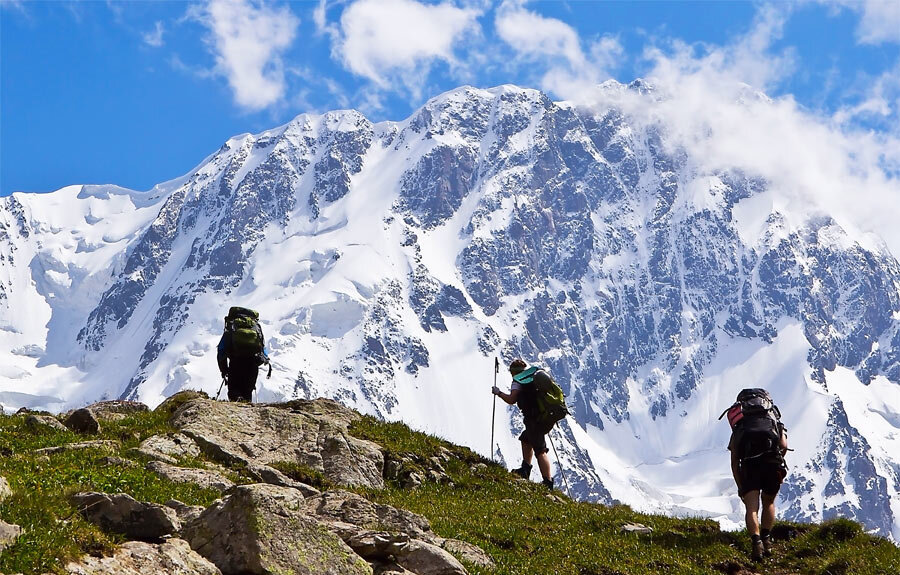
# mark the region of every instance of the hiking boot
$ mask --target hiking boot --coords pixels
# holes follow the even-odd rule
[[[520,467],[510,470],[517,475],[527,480],[530,477],[532,466],[524,463]]]
[[[542,483],[548,490],[552,491],[554,487],[554,483],[553,479],[543,479]]]
[[[771,557],[773,553],[772,548],[773,550],[773,545],[772,541],[770,537],[762,538],[763,550],[764,548],[763,554],[767,557]]]
[[[762,539],[757,539],[752,541],[751,559],[756,562],[762,562],[765,552],[765,551]]]

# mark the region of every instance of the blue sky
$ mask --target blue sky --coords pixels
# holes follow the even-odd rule
[[[246,1],[172,2],[36,2],[0,0],[0,196],[17,191],[50,191],[70,184],[113,183],[141,191],[187,172],[231,136],[275,127],[302,113],[356,107],[374,121],[403,119],[430,97],[463,84],[485,87],[508,83],[543,89],[554,99],[578,100],[595,84],[611,78],[622,82],[659,75],[677,84],[681,78],[703,76],[714,91],[716,77],[748,84],[774,98],[795,102],[804,115],[841,132],[873,132],[884,147],[897,144],[900,131],[900,2],[893,0],[779,3],[719,2],[572,2],[363,0],[295,3]],[[875,164],[896,175],[897,156],[878,154]]]

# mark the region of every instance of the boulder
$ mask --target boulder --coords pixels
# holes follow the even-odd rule
[[[446,539],[441,543],[441,547],[455,556],[467,562],[480,567],[487,568],[494,568],[495,564],[489,555],[481,548],[473,544],[463,541],[455,539]]]
[[[100,460],[103,465],[109,467],[119,467],[132,468],[140,466],[136,461],[116,456],[106,456]]]
[[[389,561],[393,557],[404,553],[409,544],[410,539],[407,535],[382,531],[359,530],[343,540],[359,555],[369,561]]]
[[[168,507],[152,503],[140,502],[126,494],[112,495],[94,492],[83,492],[72,495],[72,501],[86,520],[99,526],[105,531],[123,534],[130,539],[149,541],[155,541],[179,531],[181,524],[175,511]]]
[[[134,451],[149,458],[158,460],[171,464],[178,464],[178,458],[187,457],[199,457],[201,453],[200,449],[195,442],[185,435],[178,433],[173,433],[165,435],[155,435],[148,438],[141,443]]]
[[[371,575],[371,567],[324,525],[305,512],[303,495],[294,489],[266,484],[255,484],[235,487],[225,499],[217,501],[183,529],[183,535],[193,549],[217,565],[225,575],[272,575],[284,573],[299,575]]]
[[[160,461],[152,461],[147,464],[146,468],[151,471],[175,483],[186,483],[195,484],[203,488],[214,489],[220,491],[224,491],[234,486],[233,482],[218,472],[203,469],[179,467]]]
[[[120,546],[112,557],[96,557],[86,556],[78,562],[73,562],[66,566],[65,573],[73,575],[146,575],[150,574],[167,575],[221,575],[221,570],[192,550],[185,540],[171,539],[159,545],[135,541],[127,542]]]
[[[418,575],[467,575],[467,571],[460,562],[444,549],[426,542],[418,540],[411,540],[403,553],[396,557],[396,562],[402,567]]]
[[[15,543],[15,542],[21,533],[21,528],[17,525],[7,523],[0,519],[0,552]]]
[[[172,499],[165,502],[165,506],[173,509],[182,525],[186,525],[198,517],[205,509],[204,507],[196,505],[189,505],[175,499]]]
[[[304,483],[291,479],[278,470],[267,465],[250,463],[243,471],[256,480],[265,483],[297,489],[306,497],[313,497],[321,494],[321,491]]]
[[[69,431],[69,429],[54,417],[45,415],[30,414],[25,417],[25,424],[30,430]]]
[[[338,484],[375,488],[384,488],[383,472],[384,458],[379,445],[351,436],[346,428],[360,415],[329,400],[294,402],[280,406],[252,406],[201,399],[194,399],[179,407],[173,415],[172,424],[184,434],[194,440],[208,457],[226,465],[246,467],[252,464],[268,465],[280,461],[295,461],[323,473],[328,479]]]
[[[120,445],[118,441],[112,440],[95,440],[83,442],[73,443],[58,446],[39,449],[34,451],[35,454],[50,455],[67,451],[83,450],[90,449],[96,449],[108,451],[117,451]]]
[[[95,434],[99,433],[101,429],[100,422],[91,409],[87,408],[83,408],[72,411],[65,419],[64,423],[67,428],[78,433],[87,434]]]
[[[0,476],[0,502],[2,502],[13,494],[8,482],[4,477]]]
[[[306,499],[303,504],[307,511],[328,522],[338,522],[354,525],[363,529],[380,530],[403,533],[412,538],[429,540],[435,537],[427,519],[412,512],[381,504],[374,503],[356,494],[341,490],[326,491],[318,496]]]
[[[183,390],[172,395],[167,398],[154,409],[155,412],[172,412],[185,403],[194,399],[209,399],[209,395],[205,392],[193,390]]]
[[[99,420],[116,421],[123,419],[133,414],[147,412],[149,411],[149,407],[141,402],[122,400],[109,400],[95,403],[87,407]]]

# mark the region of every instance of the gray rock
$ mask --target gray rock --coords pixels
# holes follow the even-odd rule
[[[99,420],[116,421],[121,420],[131,415],[138,413],[149,412],[149,407],[141,402],[124,400],[110,400],[95,403],[87,407]]]
[[[101,428],[100,422],[93,412],[88,408],[83,408],[72,411],[65,419],[64,423],[66,427],[78,433],[89,434],[96,434],[100,432]]]
[[[84,492],[72,495],[72,501],[86,520],[99,526],[105,531],[124,534],[127,538],[148,541],[153,541],[180,531],[181,524],[174,510],[164,506],[152,503],[139,502],[127,494],[118,494],[112,495],[94,492]]]
[[[196,398],[177,409],[171,423],[197,443],[206,456],[223,464],[247,467],[251,464],[269,464],[279,461],[295,461],[319,471],[334,483],[381,489],[384,485],[383,474],[384,457],[378,445],[371,442],[358,439],[350,435],[346,427],[360,415],[332,401],[324,400],[293,402],[278,407],[268,406],[248,406]]]
[[[25,419],[25,426],[33,430],[69,431],[69,429],[54,417],[50,416],[34,414],[29,414]]]
[[[424,517],[411,512],[386,505],[374,503],[356,494],[340,490],[326,491],[318,496],[307,499],[303,504],[306,510],[324,520],[350,524],[364,529],[381,530],[403,533],[413,538],[429,540],[434,537],[429,521]]]
[[[411,539],[405,534],[380,531],[361,530],[344,539],[344,540],[357,554],[369,561],[378,560],[388,560],[405,552]]]
[[[305,497],[313,497],[321,494],[320,490],[301,482],[292,479],[276,469],[267,465],[252,463],[245,468],[245,472],[253,478],[261,482],[284,487],[288,487],[299,490]]]
[[[446,539],[441,543],[441,547],[455,556],[469,563],[485,568],[494,568],[495,564],[489,555],[481,548],[473,544],[463,541],[455,539]]]
[[[195,505],[189,505],[174,499],[172,499],[165,502],[165,506],[173,509],[182,525],[186,525],[198,517],[205,509],[204,507]]]
[[[179,467],[160,461],[152,461],[147,464],[146,468],[175,483],[188,483],[197,485],[203,488],[214,489],[220,491],[224,491],[234,486],[233,482],[218,472],[203,469]]]
[[[97,557],[87,556],[66,566],[65,572],[74,575],[221,575],[221,571],[211,563],[192,550],[186,541],[179,539],[171,539],[159,545],[135,541],[125,543],[119,547],[111,557]]]
[[[373,569],[374,575],[417,575],[407,570],[393,561],[388,562],[377,562],[373,563]]]
[[[402,488],[407,489],[413,489],[421,485],[423,481],[423,477],[417,472],[410,472],[402,478],[400,484]]]
[[[17,525],[7,523],[0,519],[0,552],[15,543],[15,542],[21,533],[21,528]]]
[[[70,451],[93,449],[108,451],[117,451],[120,446],[119,442],[114,440],[94,440],[92,441],[80,442],[67,444],[60,446],[51,447],[39,449],[34,451],[35,454],[50,455],[63,452]]]
[[[155,435],[148,438],[141,443],[135,451],[144,456],[171,464],[177,464],[178,458],[185,457],[199,457],[201,453],[200,449],[195,442],[185,435],[178,433],[173,433],[165,435]]]
[[[2,502],[13,494],[8,482],[4,477],[0,476],[0,502]]]
[[[183,535],[190,543],[192,548],[218,566],[225,575],[272,575],[284,573],[299,575],[371,575],[371,567],[357,555],[336,535],[306,512],[302,494],[294,489],[265,484],[255,484],[235,487],[229,496],[216,502],[183,529]]]
[[[460,562],[444,549],[426,542],[412,539],[406,547],[404,552],[396,558],[397,564],[418,575],[467,575],[467,571]]]

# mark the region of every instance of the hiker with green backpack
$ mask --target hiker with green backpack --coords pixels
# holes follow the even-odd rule
[[[229,400],[251,402],[253,392],[256,387],[259,367],[265,363],[269,365],[268,377],[271,377],[271,365],[266,353],[263,333],[260,325],[258,312],[243,307],[231,307],[225,319],[225,328],[217,347],[217,360],[223,383],[227,383]]]
[[[788,470],[783,456],[788,450],[786,427],[780,421],[781,414],[768,392],[760,388],[748,388],[740,392],[735,403],[723,412],[719,419],[727,414],[732,433],[728,446],[731,453],[732,473],[738,489],[738,494],[745,506],[746,528],[751,537],[751,558],[755,561],[762,561],[764,557],[772,554],[771,531],[775,521],[775,500]],[[762,503],[762,515],[759,519],[760,499]]]
[[[534,366],[530,367],[521,359],[514,359],[508,368],[513,379],[509,393],[502,392],[495,384],[491,392],[510,405],[516,404],[522,412],[525,428],[519,437],[521,443],[523,460],[521,466],[511,471],[528,480],[532,469],[532,455],[536,457],[544,485],[553,490],[553,480],[551,475],[546,436],[557,422],[568,415],[562,391],[546,371]]]

